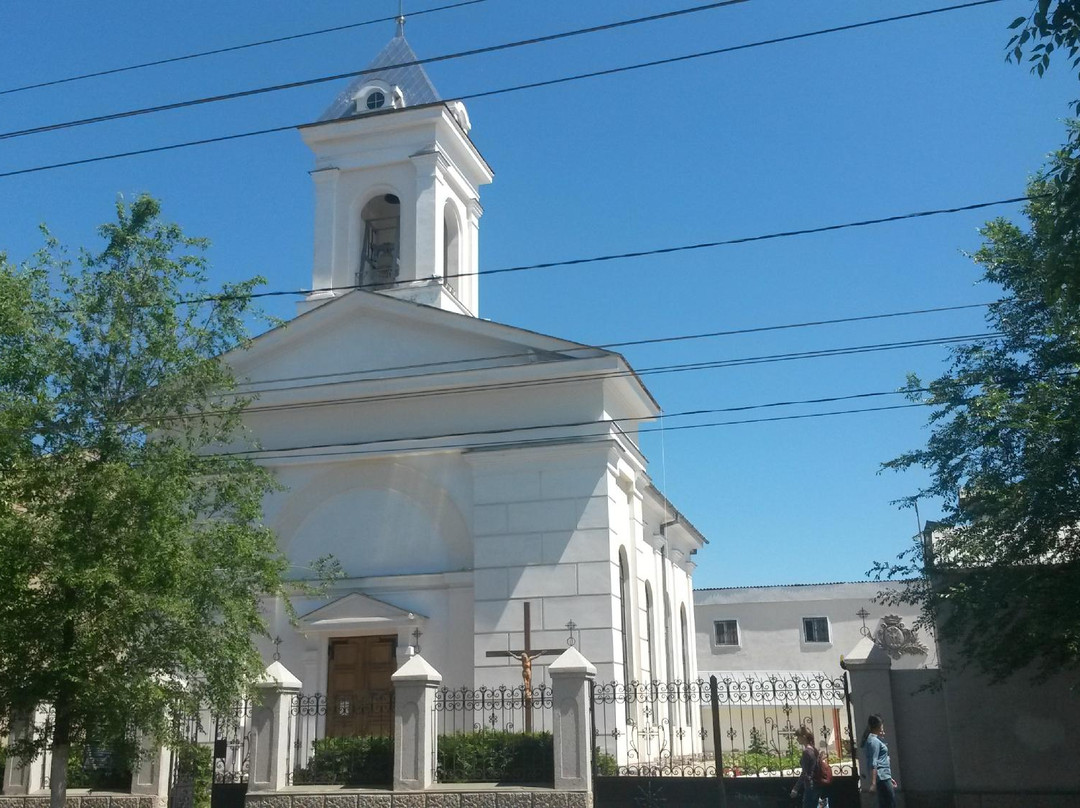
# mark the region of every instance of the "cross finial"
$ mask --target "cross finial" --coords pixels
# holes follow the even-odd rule
[[[419,641],[423,633],[417,626],[412,633],[412,636],[414,640],[414,647],[417,654],[419,654],[421,649]]]
[[[404,30],[405,18],[403,10],[403,0],[399,0],[398,4],[399,6],[398,15],[396,19],[397,27],[397,37],[404,37]]]
[[[871,614],[862,606],[859,611],[855,614],[861,618],[863,624],[859,632],[864,636],[870,636],[870,632],[866,625],[866,620]]]
[[[569,637],[567,641],[567,645],[571,647],[575,645],[574,631],[577,627],[576,623],[571,619],[566,625],[569,632]]]
[[[281,657],[280,650],[280,646],[283,642],[279,635],[274,637],[273,643],[275,647],[275,651],[272,657],[274,661],[279,661]]]

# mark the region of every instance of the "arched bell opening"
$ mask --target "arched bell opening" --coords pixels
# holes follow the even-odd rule
[[[358,281],[361,288],[378,288],[394,283],[397,279],[399,272],[401,206],[399,197],[392,193],[383,193],[366,202],[361,212],[364,233]]]

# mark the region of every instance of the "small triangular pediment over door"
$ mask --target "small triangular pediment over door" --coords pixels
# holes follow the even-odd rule
[[[426,615],[408,611],[361,593],[352,593],[339,598],[300,617],[298,621],[300,630],[305,634],[320,633],[381,633],[390,634],[397,633],[399,629],[414,626],[427,619]]]

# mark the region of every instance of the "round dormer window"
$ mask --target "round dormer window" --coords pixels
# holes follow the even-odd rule
[[[382,91],[378,90],[374,90],[366,97],[366,106],[368,110],[373,110],[381,108],[385,105],[386,97]]]

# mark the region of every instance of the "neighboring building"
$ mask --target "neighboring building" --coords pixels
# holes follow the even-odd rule
[[[875,603],[876,595],[896,584],[860,582],[701,589],[694,592],[699,676],[718,678],[722,720],[727,748],[745,751],[755,745],[783,753],[799,724],[811,727],[827,744],[830,754],[845,758],[850,754],[838,742],[848,734],[840,659],[868,636],[887,651],[897,669],[937,667],[934,640],[913,628],[919,611],[911,606],[885,606]]]
[[[244,418],[262,448],[256,456],[285,487],[267,501],[266,517],[299,578],[323,555],[334,555],[346,573],[325,599],[297,595],[293,604],[300,618],[292,625],[282,603],[268,605],[278,644],[263,646],[303,681],[305,691],[329,693],[328,734],[371,731],[351,708],[389,691],[391,673],[419,648],[450,687],[520,685],[523,665],[507,653],[525,649],[525,605],[531,608],[531,649],[556,652],[573,639],[604,680],[695,679],[692,557],[705,540],[652,485],[637,439],[638,426],[658,415],[660,409],[621,355],[479,318],[479,188],[493,180],[491,170],[469,137],[470,123],[463,103],[442,101],[420,66],[385,69],[416,58],[400,30],[373,63],[302,136],[315,155],[315,234],[312,294],[300,304],[301,315],[227,357],[249,392],[259,394]],[[532,683],[543,682],[554,652],[533,661]]]
[[[891,643],[897,654],[894,666],[900,668],[937,667],[933,638],[913,628],[919,615],[919,608],[908,605],[888,606],[875,603],[876,595],[897,585],[879,582],[857,582],[698,589],[694,595],[697,628],[697,661],[699,674],[763,672],[821,672],[833,678],[841,675],[840,657],[852,650],[867,633],[887,645]]]

